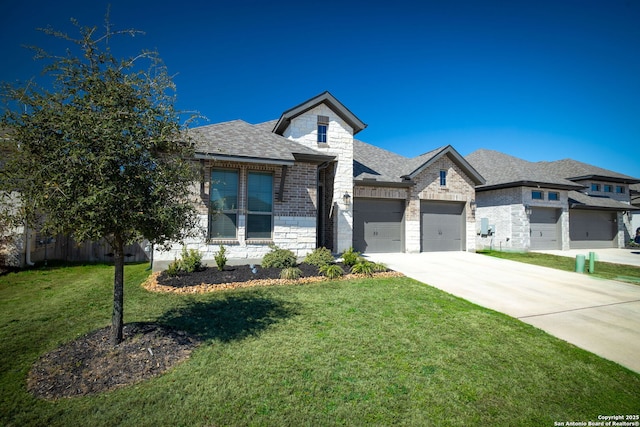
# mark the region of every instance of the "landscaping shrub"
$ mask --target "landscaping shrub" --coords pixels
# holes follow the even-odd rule
[[[176,259],[168,265],[166,272],[169,276],[174,276],[182,272],[189,273],[202,270],[203,269],[202,258],[202,254],[198,251],[194,249],[188,250],[183,247],[181,257],[180,259]]]
[[[334,258],[330,250],[324,247],[321,247],[316,249],[312,252],[307,255],[304,260],[305,263],[313,265],[319,268],[325,265],[330,264],[334,262]]]
[[[352,266],[351,272],[357,274],[363,274],[368,276],[372,276],[375,270],[375,264],[372,262],[364,260],[361,260]]]
[[[219,250],[214,255],[214,257],[218,270],[222,271],[224,268],[227,262],[226,254],[226,250],[224,246],[220,244]]]
[[[358,261],[360,254],[359,252],[355,251],[354,251],[353,247],[350,247],[350,248],[342,253],[342,255],[343,263],[348,266],[352,266],[356,264]]]
[[[263,257],[261,266],[264,268],[280,268],[282,269],[290,267],[294,267],[297,265],[297,261],[296,257],[292,251],[284,249],[279,248],[274,245],[270,245],[271,251]]]
[[[283,269],[280,274],[280,278],[282,279],[286,279],[293,280],[300,278],[302,275],[302,270],[296,267],[289,267]]]
[[[319,268],[320,273],[324,275],[326,277],[330,279],[335,279],[342,276],[344,272],[340,266],[336,264],[325,264]]]

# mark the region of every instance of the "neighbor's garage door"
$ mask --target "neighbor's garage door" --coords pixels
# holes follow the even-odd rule
[[[572,209],[570,212],[570,248],[575,249],[606,248],[617,247],[617,233],[616,212],[591,210],[582,210]]]
[[[559,220],[560,214],[560,209],[551,208],[533,207],[530,219],[530,230],[531,250],[556,249],[562,249],[560,226]]]
[[[426,201],[421,201],[421,216],[422,252],[437,251],[459,251],[464,249],[464,203],[452,202]]]
[[[355,198],[354,203],[354,221],[353,244],[355,250],[361,252],[403,252],[403,234],[404,200],[373,199]]]

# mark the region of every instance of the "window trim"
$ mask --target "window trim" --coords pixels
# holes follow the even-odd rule
[[[544,191],[540,190],[532,190],[531,193],[531,199],[534,200],[544,200]],[[540,197],[535,197],[536,192],[537,193],[539,193]]]
[[[440,170],[439,173],[439,177],[440,187],[446,187],[447,185],[447,174],[448,176],[447,170]]]
[[[330,120],[328,116],[317,115],[317,143],[327,143],[327,139],[329,123]]]
[[[615,189],[616,190],[616,194],[626,194],[626,190],[625,186],[617,185]]]
[[[275,175],[273,171],[247,170],[246,173],[246,206],[245,213],[246,211],[245,224],[245,236],[247,241],[271,241],[273,238],[274,229],[275,193]],[[255,211],[249,211],[249,175],[253,173],[254,174],[269,175],[271,178],[271,212]],[[249,237],[249,215],[257,216],[270,216],[270,237]]]
[[[547,195],[548,200],[551,201],[558,201],[560,200],[560,196],[559,192],[551,191],[549,191]],[[554,194],[554,198],[550,197]]]
[[[610,184],[604,184],[603,188],[603,192],[610,193],[614,192],[613,191],[613,186]]]
[[[600,192],[601,190],[601,185],[598,183],[592,183],[591,186],[591,191]]]
[[[241,212],[240,205],[241,185],[242,181],[241,176],[241,170],[233,168],[216,168],[210,168],[209,199],[209,216],[208,221],[209,225],[207,234],[210,240],[237,240],[238,238],[239,221]],[[211,199],[211,195],[215,187],[214,186],[213,177],[214,171],[218,171],[235,172],[237,181],[236,184],[236,195],[237,205],[235,209],[223,209],[220,211],[215,211],[213,208],[213,202]],[[212,226],[213,216],[218,213],[223,214],[235,214],[235,236],[212,236]]]

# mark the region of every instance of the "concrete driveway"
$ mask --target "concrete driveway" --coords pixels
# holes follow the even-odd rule
[[[598,279],[585,274],[572,273],[505,260],[468,252],[434,252],[415,254],[367,254],[369,259],[387,264],[391,268],[417,280],[482,306],[510,315],[584,349],[611,360],[640,373],[640,286],[615,281]]]

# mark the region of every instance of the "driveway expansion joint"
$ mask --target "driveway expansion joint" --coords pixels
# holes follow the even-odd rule
[[[608,307],[618,305],[640,302],[640,298],[635,300],[624,301],[607,304],[597,305],[572,309],[564,310],[553,312],[537,314],[522,316],[516,318],[521,320],[525,319],[545,316],[565,313],[586,310],[604,307]]]

